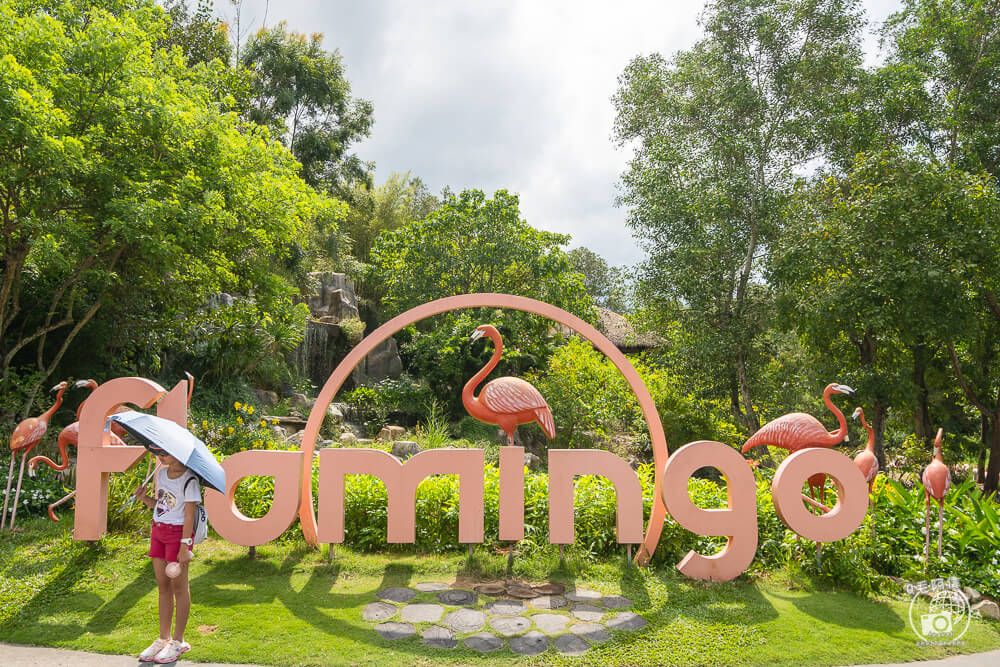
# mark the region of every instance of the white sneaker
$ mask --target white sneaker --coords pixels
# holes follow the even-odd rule
[[[168,644],[170,640],[159,638],[143,651],[138,657],[139,661],[146,662],[153,661],[156,655]]]
[[[154,659],[156,663],[171,663],[176,662],[181,655],[191,649],[190,643],[179,641],[171,639],[156,655]]]

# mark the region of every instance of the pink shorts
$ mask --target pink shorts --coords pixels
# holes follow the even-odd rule
[[[170,562],[178,562],[178,554],[180,546],[180,540],[182,536],[183,526],[170,524],[160,523],[154,521],[152,527],[150,545],[148,556],[152,558],[160,558]]]

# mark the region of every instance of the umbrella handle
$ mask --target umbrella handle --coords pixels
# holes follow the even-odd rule
[[[140,486],[145,486],[157,471],[159,470],[160,466],[158,465],[149,472],[144,480]],[[119,510],[120,514],[135,501],[135,495],[130,495],[129,497]],[[148,469],[153,466],[151,461],[147,467]]]

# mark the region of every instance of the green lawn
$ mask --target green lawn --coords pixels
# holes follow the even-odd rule
[[[187,657],[192,661],[245,662],[280,665],[359,664],[493,664],[519,662],[535,664],[840,664],[930,659],[947,655],[946,649],[918,647],[906,623],[906,602],[866,599],[847,592],[793,590],[776,579],[709,585],[685,580],[670,569],[641,570],[618,562],[592,564],[569,558],[563,568],[553,555],[519,560],[514,573],[536,581],[555,580],[628,596],[650,624],[643,632],[616,633],[612,641],[594,648],[583,658],[562,657],[551,651],[532,659],[519,658],[505,649],[484,656],[462,647],[450,650],[424,648],[418,637],[394,642],[380,639],[360,613],[382,587],[429,581],[478,580],[502,575],[505,559],[480,553],[470,561],[462,554],[443,556],[396,554],[361,555],[336,548],[334,563],[299,542],[259,548],[257,560],[247,560],[245,549],[211,540],[203,545],[192,567],[193,609],[187,637],[195,648]],[[156,590],[142,535],[114,535],[93,547],[70,540],[68,522],[57,526],[36,519],[22,524],[17,535],[0,537],[0,639],[7,642],[56,646],[108,653],[133,654],[144,648],[156,633]],[[950,650],[968,652],[1000,648],[1000,626],[976,622],[965,636],[966,646]]]

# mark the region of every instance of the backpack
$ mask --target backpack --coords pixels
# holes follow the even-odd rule
[[[193,530],[193,545],[197,545],[204,541],[207,536],[208,526],[207,513],[202,502],[200,502],[196,505],[195,512]],[[185,494],[188,484],[196,479],[193,477],[185,483],[184,490]]]

